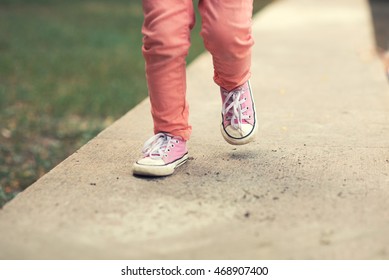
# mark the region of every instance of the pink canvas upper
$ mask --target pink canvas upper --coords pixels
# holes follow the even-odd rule
[[[221,92],[222,101],[224,105],[222,109],[229,109],[223,115],[223,126],[226,127],[232,124],[232,121],[236,126],[239,121],[243,124],[249,124],[254,125],[255,119],[255,115],[253,99],[251,93],[251,88],[249,82],[247,82],[242,85],[230,91],[220,88]],[[238,118],[241,113],[242,118]],[[226,103],[226,101],[229,96],[229,98]]]
[[[179,136],[174,136],[164,133],[158,133],[148,140],[145,144],[143,151],[143,157],[146,158],[148,157],[152,159],[162,159],[166,165],[173,162],[176,160],[181,158],[188,152],[185,140]]]

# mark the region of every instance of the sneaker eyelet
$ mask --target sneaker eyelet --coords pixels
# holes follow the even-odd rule
[[[171,144],[171,147],[174,148],[174,144]]]
[[[166,157],[169,155],[165,154],[162,156]]]
[[[179,140],[174,141],[178,144],[179,142]]]
[[[167,149],[167,152],[170,152],[170,149]]]

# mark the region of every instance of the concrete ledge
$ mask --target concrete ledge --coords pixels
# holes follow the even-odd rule
[[[223,141],[219,131],[220,102],[217,88],[212,82],[211,57],[206,53],[188,68],[188,91],[191,108],[191,120],[194,130],[190,145],[191,160],[171,177],[156,179],[142,179],[131,176],[131,165],[138,157],[143,142],[151,135],[152,127],[147,99],[18,196],[0,211],[0,258],[7,259],[294,259],[389,259],[389,213],[387,209],[389,198],[389,88],[380,62],[374,52],[374,41],[367,2],[363,0],[284,0],[272,4],[255,19],[253,27],[256,43],[253,55],[252,82],[260,118],[260,135],[257,142],[243,147],[233,147]]]

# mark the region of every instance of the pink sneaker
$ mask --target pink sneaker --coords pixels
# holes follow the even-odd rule
[[[224,138],[227,142],[233,145],[241,145],[246,144],[254,140],[257,129],[257,122],[254,102],[249,81],[240,86],[229,92],[221,87],[222,104],[222,118],[221,131]]]
[[[137,161],[133,166],[133,174],[144,176],[165,176],[173,174],[175,168],[185,163],[188,159],[188,152],[185,141],[180,137],[170,135],[166,133],[158,133],[146,141],[142,150],[143,158]]]

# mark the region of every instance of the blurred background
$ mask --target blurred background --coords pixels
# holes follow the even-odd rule
[[[143,21],[141,0],[0,0],[0,208],[15,196],[92,138],[98,133],[141,101],[147,96],[143,57],[141,53],[142,36],[141,27]],[[199,34],[201,18],[197,15],[197,24],[192,33],[192,46],[187,60],[188,64],[204,50]],[[273,0],[254,0],[254,11],[257,12]]]
[[[384,64],[385,70],[389,80],[389,0],[369,0],[371,14],[372,16],[372,21],[376,43],[377,52]]]

